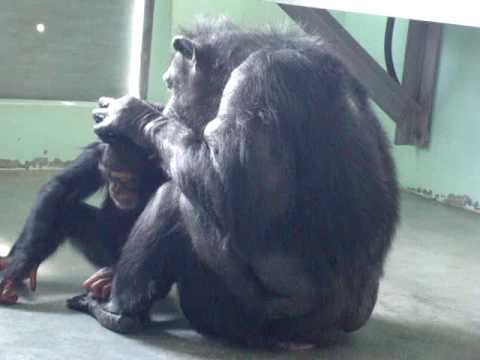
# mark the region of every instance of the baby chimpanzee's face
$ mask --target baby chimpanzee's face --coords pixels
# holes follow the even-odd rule
[[[148,185],[146,186],[144,175],[148,172],[148,156],[139,147],[132,143],[125,141],[118,141],[115,143],[105,145],[101,159],[98,164],[99,170],[109,191],[109,195],[117,208],[121,210],[134,210],[143,206],[147,196],[150,192]]]
[[[101,166],[100,168],[108,184],[108,190],[111,198],[116,206],[121,210],[132,210],[137,208],[140,202],[139,189],[139,182],[137,177],[133,174],[127,171],[121,170],[111,170]]]
[[[132,174],[127,172],[121,172],[111,171],[109,175],[109,192],[112,199],[117,207],[122,210],[131,210],[137,207],[139,201],[138,190],[138,186],[136,177]]]

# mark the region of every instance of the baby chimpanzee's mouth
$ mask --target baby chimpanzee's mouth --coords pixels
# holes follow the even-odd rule
[[[112,198],[116,206],[120,209],[125,210],[129,210],[134,208],[137,206],[138,200],[137,194],[134,192],[127,191],[123,191],[121,192],[112,194]]]

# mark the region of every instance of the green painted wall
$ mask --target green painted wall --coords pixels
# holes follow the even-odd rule
[[[148,94],[148,99],[152,101],[165,102],[168,98],[168,92],[163,83],[162,76],[169,63],[170,55],[169,57],[170,51],[172,22],[172,0],[157,0],[154,8],[153,31],[152,37],[151,52],[149,75]]]
[[[222,14],[227,16],[238,22],[246,24],[260,24],[265,23],[274,24],[291,23],[287,16],[285,16],[282,10],[276,6],[260,0],[225,1],[217,0],[173,0],[172,15],[172,26],[174,31],[180,25],[189,25],[198,15],[207,16],[216,16]]]
[[[480,75],[480,29],[449,25],[445,24],[433,113],[431,146],[427,149],[420,150],[410,146],[395,146],[393,150],[402,186],[431,191],[433,195],[467,195],[474,201],[480,201],[480,162],[475,158],[479,148],[480,124],[480,113],[477,109],[480,98],[480,87],[477,82]],[[197,15],[217,15],[224,14],[242,23],[251,24],[292,24],[276,5],[259,0],[228,1],[212,0],[172,0],[172,26],[174,34],[177,26],[189,24]],[[383,63],[383,44],[385,24],[384,17],[335,12],[335,16],[381,65]],[[403,67],[403,60],[408,22],[399,18],[396,24],[394,40],[394,54],[397,73],[401,74]],[[388,134],[392,138],[395,131],[393,122],[377,108],[377,111]]]
[[[420,150],[410,146],[393,147],[402,186],[430,190],[435,194],[469,195],[474,201],[480,201],[480,165],[476,158],[479,144],[478,137],[480,133],[480,113],[477,109],[480,96],[478,81],[480,74],[480,29],[446,25],[444,31],[433,116],[431,145],[429,149]],[[72,159],[78,152],[81,146],[94,139],[91,129],[90,111],[94,104],[84,103],[74,106],[67,106],[57,102],[44,103],[0,101],[0,159],[18,160],[25,161],[46,156],[50,159],[58,158],[64,160]],[[170,56],[170,39],[178,26],[190,24],[198,15],[217,15],[224,14],[239,22],[247,24],[293,24],[276,5],[259,0],[228,1],[214,0],[156,0],[151,63],[149,81],[149,100],[165,101],[168,96],[161,77],[167,66]],[[381,17],[336,12],[335,16],[379,62],[383,64],[383,38],[385,18]],[[394,53],[397,72],[401,74],[407,26],[406,20],[398,20],[396,28],[394,42]],[[394,125],[381,111],[377,110],[387,132],[391,137],[394,132]]]
[[[57,159],[64,161],[71,160],[77,156],[83,146],[96,139],[92,129],[91,111],[96,103],[83,102],[70,104],[57,101],[0,100],[0,168],[24,166],[30,163],[38,164],[42,166],[56,166],[61,164],[53,161]],[[154,33],[152,39],[152,51],[151,66],[149,74],[149,98],[153,101],[164,101],[168,95],[161,79],[163,69],[167,66],[169,59],[167,55],[170,47],[171,11],[171,0],[161,0],[156,2],[154,17]]]
[[[480,201],[480,163],[477,159],[480,131],[480,113],[477,108],[480,97],[480,88],[478,81],[480,74],[480,29],[451,25],[444,25],[432,119],[431,140],[429,149],[417,149],[411,146],[394,146],[394,152],[401,183],[404,187],[431,191],[433,196],[447,197],[448,195],[467,196],[474,201]],[[386,19],[382,17],[353,14],[346,14],[343,24],[356,38],[379,62],[383,64],[383,33]],[[394,52],[398,75],[402,72],[407,25],[407,21],[401,19],[396,25],[394,44]],[[385,128],[393,139],[394,126],[387,116],[377,109]]]
[[[47,158],[50,162],[57,158],[64,161],[73,159],[79,152],[82,147],[95,139],[92,130],[91,111],[94,105],[93,103],[75,103],[71,105],[56,101],[29,101],[1,100],[0,105],[0,167],[15,167],[40,158]]]

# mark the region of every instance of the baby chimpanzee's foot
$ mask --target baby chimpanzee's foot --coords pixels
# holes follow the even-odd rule
[[[128,334],[136,332],[146,327],[149,323],[149,318],[148,314],[138,315],[129,315],[117,313],[111,310],[111,304],[108,302],[100,302],[89,293],[85,294],[75,296],[67,300],[67,305],[70,309],[89,314],[93,317],[103,326],[115,332],[123,334]]]

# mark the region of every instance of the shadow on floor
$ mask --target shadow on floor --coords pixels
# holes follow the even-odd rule
[[[190,328],[187,322],[182,319],[165,323],[131,338],[147,346],[157,348],[159,352],[170,351],[206,359],[218,358],[239,359],[292,359],[386,359],[467,359],[472,360],[480,358],[480,337],[472,333],[463,332],[451,327],[439,325],[406,323],[402,323],[374,316],[364,328],[354,333],[341,336],[337,342],[324,347],[300,352],[246,350],[212,339],[201,336]]]

